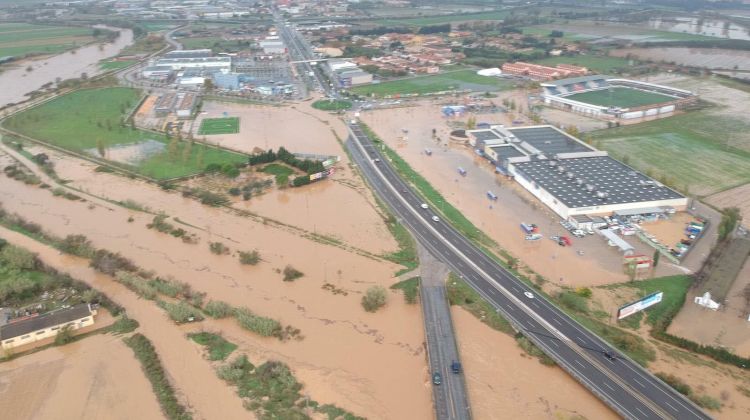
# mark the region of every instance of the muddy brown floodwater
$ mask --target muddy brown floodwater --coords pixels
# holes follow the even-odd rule
[[[432,412],[423,345],[424,339],[419,308],[405,304],[401,295],[392,292],[387,307],[375,314],[366,313],[360,306],[361,293],[368,287],[377,283],[387,287],[396,281],[392,275],[400,267],[306,239],[292,232],[259,223],[153,188],[148,190],[153,200],[145,202],[200,229],[182,226],[200,237],[200,244],[190,245],[170,236],[145,228],[153,216],[112,206],[90,205],[51,196],[49,191],[27,186],[6,177],[0,177],[0,200],[6,210],[21,214],[58,236],[76,233],[84,234],[98,247],[120,252],[146,269],[187,282],[197,290],[207,292],[207,299],[223,300],[235,306],[246,306],[260,314],[270,316],[301,329],[305,339],[286,343],[265,339],[240,331],[256,359],[276,359],[288,363],[298,377],[311,386],[305,389],[313,399],[333,403],[369,418],[429,418]],[[234,251],[258,249],[264,262],[255,267],[241,266],[234,256],[215,256],[208,251],[208,241],[221,241]],[[282,281],[282,275],[278,271],[288,264],[305,273],[304,277],[292,283]],[[347,295],[335,295],[321,288],[326,282],[346,291]],[[150,337],[172,333],[168,331],[153,330],[144,334]],[[126,222],[129,216],[135,217],[132,223]]]
[[[97,43],[72,50],[76,53],[68,52],[45,58],[26,60],[16,63],[16,67],[5,70],[0,74],[0,108],[10,103],[17,103],[27,99],[26,94],[40,88],[47,83],[54,83],[56,78],[67,79],[80,77],[83,72],[90,76],[100,73],[98,62],[118,54],[121,50],[133,42],[133,33],[131,29],[115,28],[108,28],[104,26],[99,26],[108,29],[119,31],[120,35],[114,42],[102,44]],[[34,69],[30,72],[25,69],[29,66]]]
[[[54,347],[0,364],[0,412],[5,419],[120,419],[124,420],[136,418],[147,420],[163,418],[157,400],[132,351],[122,342],[121,337],[109,335],[95,335],[62,347]]]

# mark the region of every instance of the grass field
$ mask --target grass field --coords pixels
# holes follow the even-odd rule
[[[121,69],[129,66],[135,63],[135,60],[123,60],[119,61],[101,61],[98,66],[103,70]]]
[[[620,158],[627,157],[630,165],[653,175],[658,179],[665,176],[674,180],[677,187],[683,189],[687,185],[690,193],[702,196],[709,195],[750,181],[750,152],[727,146],[723,142],[737,133],[750,131],[750,123],[742,119],[722,115],[704,110],[674,116],[644,123],[593,132],[591,137],[599,147]]]
[[[460,14],[440,16],[423,17],[399,19],[384,19],[373,21],[375,23],[382,25],[396,25],[419,26],[433,25],[457,22],[479,20],[500,20],[506,17],[509,12],[505,11],[492,11],[490,12],[464,14]]]
[[[367,96],[372,95],[380,97],[386,96],[416,94],[425,94],[444,91],[459,90],[496,91],[510,89],[514,86],[510,81],[494,77],[480,76],[473,70],[468,69],[438,74],[404,79],[357,87],[350,89],[354,93]]]
[[[333,111],[346,110],[352,108],[352,102],[344,100],[318,100],[313,103],[311,107],[321,110],[329,111]]]
[[[239,163],[247,161],[244,155],[183,141],[168,141],[163,135],[131,128],[127,125],[121,125],[121,120],[132,107],[136,106],[140,98],[140,92],[134,89],[119,87],[77,91],[63,96],[14,116],[3,122],[3,126],[28,136],[74,152],[99,157],[98,153],[91,153],[101,147],[105,148],[105,157],[116,166],[124,167],[155,179],[164,179],[200,173],[210,163]],[[136,154],[139,147],[146,144],[160,146],[149,152],[139,156],[136,163],[126,163],[114,160],[114,155],[130,146]]]
[[[207,118],[202,121],[199,130],[199,134],[204,135],[233,134],[239,133],[239,117],[228,117],[226,118]]]
[[[93,40],[91,28],[34,25],[23,23],[0,23],[0,56],[20,56],[28,54],[55,54],[66,50],[78,45],[82,45]]]
[[[536,64],[553,66],[559,64],[569,64],[583,66],[595,72],[604,74],[616,72],[617,69],[627,68],[630,61],[624,58],[603,56],[582,55],[576,56],[568,56],[550,57],[539,60],[533,60]]]
[[[675,100],[675,98],[661,94],[622,87],[613,88],[574,94],[564,98],[599,106],[627,108],[649,105],[667,102]]]
[[[639,297],[644,297],[650,294],[660,291],[664,293],[663,298],[661,302],[645,310],[647,323],[652,326],[661,320],[675,315],[683,305],[687,291],[692,283],[691,277],[684,275],[661,277],[648,280],[637,281],[608,286],[603,286],[606,288],[630,288],[637,289]],[[630,302],[622,302],[623,305]]]

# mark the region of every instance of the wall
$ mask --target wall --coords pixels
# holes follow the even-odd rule
[[[65,324],[61,324],[41,330],[35,331],[23,336],[2,341],[2,349],[11,349],[48,338],[54,338]],[[92,314],[84,318],[70,322],[73,330],[76,330],[94,324],[94,313],[92,310]]]

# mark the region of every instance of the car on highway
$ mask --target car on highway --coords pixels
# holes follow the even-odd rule
[[[461,373],[461,366],[460,362],[454,360],[451,364],[451,370],[454,374],[458,374]]]
[[[534,294],[528,291],[525,291],[524,294],[527,298],[532,299],[534,298]]]
[[[435,222],[439,222],[440,218],[439,220],[438,216],[432,216],[432,220]]]
[[[423,209],[428,209],[428,205],[425,203],[423,203],[419,206]]]
[[[381,161],[379,158],[375,158],[373,161],[373,162],[378,163]]]
[[[440,385],[442,382],[442,377],[440,373],[438,372],[434,372],[432,376],[432,381],[434,385]]]
[[[607,351],[604,351],[603,353],[606,358],[611,361],[613,361],[617,359],[617,357],[613,354]]]

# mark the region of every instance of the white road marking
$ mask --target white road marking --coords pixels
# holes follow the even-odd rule
[[[646,413],[645,413],[637,407],[635,407],[635,409],[645,416],[648,417]]]
[[[678,412],[678,409],[671,405],[669,402],[665,401],[664,401],[670,408],[676,412]]]
[[[581,367],[585,368],[585,364],[584,366],[578,359],[575,359],[575,362],[581,366]]]
[[[613,389],[607,382],[604,382],[604,385],[610,389],[610,390],[614,391],[614,387]]]
[[[632,379],[642,387],[645,388],[645,385],[637,379],[634,378]]]

